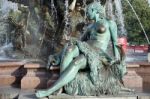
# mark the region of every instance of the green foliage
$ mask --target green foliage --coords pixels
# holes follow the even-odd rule
[[[131,8],[127,2],[126,0],[122,0],[123,6],[123,11],[125,19],[125,24],[128,34],[128,42],[134,44],[147,44],[147,42],[145,36],[139,23],[136,17]],[[146,0],[129,0],[132,5],[134,8],[141,21],[142,24],[150,40],[150,8]]]

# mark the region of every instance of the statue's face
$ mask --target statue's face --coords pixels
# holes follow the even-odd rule
[[[87,13],[87,17],[89,20],[93,20],[95,15],[95,12],[94,14],[93,9],[88,9]]]

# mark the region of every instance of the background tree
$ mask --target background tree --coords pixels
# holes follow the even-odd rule
[[[131,44],[147,44],[147,42],[143,32],[137,19],[131,8],[127,2],[126,0],[122,0],[123,6],[123,11],[125,19],[125,23],[126,29],[128,33],[127,38],[128,36],[128,42]],[[149,39],[150,39],[150,8],[147,1],[145,0],[129,0],[132,5],[137,13],[137,14],[139,17],[147,34]]]

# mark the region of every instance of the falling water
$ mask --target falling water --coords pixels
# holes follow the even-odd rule
[[[7,0],[1,0],[0,3],[0,14],[1,12],[0,17],[0,26],[1,24],[0,31],[1,29],[0,34],[0,39],[3,40],[5,40],[0,42],[1,44],[0,45],[2,46],[4,44],[8,44],[9,42],[9,40],[6,32],[8,32],[6,30],[7,24],[4,22],[7,17],[10,10],[14,10],[14,11],[18,10],[18,7],[16,3],[13,3]],[[2,43],[3,41],[3,44]]]
[[[18,8],[18,7],[16,3],[13,3],[7,0],[2,0],[0,1],[1,3],[1,10],[4,16],[7,16],[10,10],[13,9],[15,12]]]
[[[57,30],[58,25],[58,21],[57,12],[54,2],[54,0],[51,0],[51,12],[54,24],[54,31],[55,29],[54,33],[55,32],[52,37],[51,43],[52,51],[54,50],[55,42],[55,38]]]
[[[54,22],[55,26],[56,28],[58,24],[57,12],[56,8],[54,4],[54,0],[51,0],[51,11],[53,19],[53,20],[55,23]]]
[[[108,0],[106,4],[106,9],[107,7],[106,11],[107,9],[106,13],[107,11],[107,16],[113,20],[114,20],[113,8],[113,4],[112,0]]]
[[[145,36],[148,43],[149,45],[150,43],[150,42],[144,28],[140,20],[140,19],[137,14],[135,10],[129,1],[130,0],[126,0],[132,9],[134,13],[137,18],[137,20],[138,20],[141,27]]]
[[[124,19],[122,7],[121,0],[114,0],[116,11],[115,15],[116,13],[116,20],[118,21],[119,35],[120,36],[126,36],[127,35],[126,32],[124,23]]]
[[[87,3],[87,0],[83,0],[83,7],[84,13],[85,11],[86,12],[87,6],[86,1]],[[87,18],[87,17],[86,13],[85,13],[84,20],[85,23]]]
[[[70,38],[71,27],[70,26],[70,18],[68,17],[69,13],[68,7],[69,9],[69,4],[68,0],[65,0],[65,16],[64,17],[65,21],[64,34],[64,38],[67,40],[71,39]]]
[[[0,48],[0,60],[3,58],[7,58],[8,54],[11,54],[9,53],[12,51],[13,45],[10,43],[1,47]],[[9,56],[10,56],[11,55],[9,55]]]
[[[150,0],[148,0],[149,8],[150,6]]]
[[[6,58],[11,50],[12,50],[12,45],[13,44],[9,43],[9,38],[7,34],[8,34],[7,31],[7,25],[8,25],[5,21],[8,15],[10,10],[12,10],[17,11],[18,9],[18,7],[16,3],[13,3],[7,0],[0,0],[0,59]]]

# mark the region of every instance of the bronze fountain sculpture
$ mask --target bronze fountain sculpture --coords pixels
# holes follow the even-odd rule
[[[125,54],[122,46],[118,45],[117,34],[117,26],[115,22],[111,19],[106,17],[105,4],[107,0],[84,0],[88,2],[84,10],[84,15],[85,13],[87,19],[84,19],[84,16],[81,15],[81,5],[76,2],[78,0],[71,0],[73,1],[70,6],[67,10],[71,10],[68,16],[72,18],[72,29],[71,33],[75,33],[75,36],[73,37],[65,44],[63,49],[58,53],[49,56],[47,67],[48,70],[54,66],[59,66],[60,70],[60,76],[56,82],[49,88],[45,90],[38,90],[36,93],[36,97],[40,98],[45,97],[51,95],[58,90],[63,88],[66,93],[70,95],[93,96],[98,96],[102,94],[117,94],[123,90],[127,90],[132,91],[124,88],[123,78],[126,73]],[[34,0],[30,1],[36,4],[29,3],[28,10],[25,10],[24,15],[26,18],[26,20],[22,20],[18,23],[14,22],[11,17],[7,19],[9,19],[11,23],[15,23],[17,28],[15,32],[20,34],[17,39],[13,38],[14,42],[12,42],[15,49],[21,50],[25,48],[26,42],[25,37],[26,29],[30,30],[33,34],[34,38],[37,34],[37,40],[34,40],[41,43],[35,44],[34,48],[38,49],[45,49],[46,55],[49,55],[47,51],[51,52],[49,48],[52,39],[56,39],[52,35],[54,31],[54,34],[58,32],[57,27],[62,28],[61,26],[55,26],[55,22],[53,22],[53,18],[49,10],[49,6],[45,5],[39,6],[39,1],[45,1],[43,0]],[[76,28],[79,23],[84,23],[85,27],[79,27],[81,29],[77,30]],[[35,28],[38,30],[35,34],[32,32]],[[110,50],[113,55],[109,54],[108,50]],[[38,54],[36,50],[35,52],[37,55],[42,51],[40,50]],[[28,48],[34,44],[32,42]],[[59,0],[58,2],[63,2],[63,0]],[[26,17],[25,13],[29,13]],[[28,52],[32,53],[32,49]],[[28,25],[28,19],[30,20]],[[73,38],[77,36],[79,38]],[[16,45],[18,42],[20,45]],[[44,59],[48,59],[45,56]],[[35,17],[35,21],[31,20],[34,19]],[[62,7],[63,11],[65,9]],[[61,20],[62,22],[65,18]],[[60,33],[63,34],[65,33]]]
[[[87,11],[86,13],[89,20],[90,21],[94,22],[89,24],[86,30],[81,39],[82,40],[74,40],[70,42],[72,43],[67,43],[61,53],[55,55],[51,55],[49,58],[49,62],[48,67],[52,65],[60,65],[60,76],[59,78],[49,89],[45,90],[40,90],[36,92],[36,96],[39,98],[51,95],[53,93],[63,87],[64,87],[66,93],[72,95],[90,95],[111,94],[115,94],[119,93],[122,89],[123,83],[122,79],[123,77],[126,73],[126,67],[124,61],[124,53],[122,49],[118,44],[117,46],[117,27],[115,22],[111,20],[106,18],[105,13],[105,7],[99,2],[95,1],[87,6]],[[107,51],[108,45],[110,40],[111,40],[115,59],[114,59],[108,55]]]

